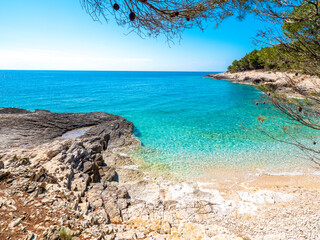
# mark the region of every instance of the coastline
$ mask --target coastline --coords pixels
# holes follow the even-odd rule
[[[229,185],[220,188],[209,183],[198,181],[184,181],[171,179],[166,176],[156,175],[143,169],[128,156],[127,152],[140,146],[140,142],[132,135],[133,124],[120,117],[104,113],[90,113],[78,114],[64,113],[60,114],[43,111],[30,112],[25,110],[3,108],[0,112],[0,138],[2,142],[0,165],[0,227],[5,230],[0,234],[1,238],[9,237],[16,239],[57,239],[63,229],[74,239],[221,239],[229,240],[258,239],[299,239],[298,235],[316,240],[319,233],[319,221],[315,221],[320,215],[316,199],[320,199],[319,186],[306,187],[290,182],[280,185],[275,181],[269,186],[265,185],[265,176],[259,176],[260,180],[239,182],[236,187]],[[64,133],[90,126],[90,129],[74,138],[61,139]],[[297,222],[308,223],[297,228]]]
[[[255,70],[250,71],[246,71],[233,73],[226,72],[217,74],[210,74],[204,77],[206,77],[221,80],[226,80],[232,82],[249,85],[255,86],[264,85],[268,85],[274,87],[277,92],[283,93],[290,97],[301,97],[301,95],[294,93],[289,83],[287,82],[291,81],[304,92],[320,92],[320,78],[315,76],[311,76],[303,74],[299,74],[282,72],[269,71]]]

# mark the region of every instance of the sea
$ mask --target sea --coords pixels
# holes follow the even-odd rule
[[[142,142],[142,147],[135,150],[129,154],[135,159],[154,169],[171,172],[181,176],[190,176],[201,175],[208,169],[248,169],[252,172],[282,174],[280,173],[298,174],[304,171],[313,171],[312,163],[295,147],[275,140],[266,135],[265,131],[277,138],[282,139],[288,138],[283,133],[283,125],[295,126],[292,122],[278,112],[268,101],[263,93],[253,87],[205,77],[210,72],[141,72],[119,71],[36,71],[0,70],[0,107],[13,107],[31,110],[40,109],[56,112],[106,112],[124,117],[135,125],[134,135]],[[291,127],[299,140],[311,145],[314,140],[307,138],[310,134],[308,129]],[[257,120],[259,116],[266,120],[262,123]]]

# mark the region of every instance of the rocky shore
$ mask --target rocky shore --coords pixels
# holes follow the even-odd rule
[[[251,71],[245,71],[241,72],[233,73],[226,72],[217,74],[210,74],[206,76],[211,78],[225,80],[238,83],[256,86],[261,85],[268,85],[274,88],[276,91],[287,94],[286,95],[299,97],[296,92],[292,88],[292,84],[304,92],[320,92],[320,78],[314,76],[310,76],[302,74],[280,72],[266,71],[253,70]]]
[[[241,183],[236,191],[223,192],[211,187],[210,183],[201,183],[173,180],[141,170],[128,153],[136,148],[141,147],[139,142],[132,134],[133,124],[120,117],[105,113],[52,113],[48,111],[32,111],[10,108],[0,108],[0,239],[22,239],[26,240],[39,239],[54,240],[63,239],[183,239],[248,240],[319,239],[320,229],[320,196],[318,186],[304,187],[287,185],[262,188],[245,183]],[[87,128],[69,139],[67,132]]]

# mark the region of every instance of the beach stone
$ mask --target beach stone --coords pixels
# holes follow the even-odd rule
[[[117,191],[117,192],[116,194],[118,198],[122,198],[125,199],[129,198],[129,194],[127,189],[124,187],[120,187]]]
[[[227,230],[225,227],[223,227],[216,225],[209,225],[207,226],[206,227],[206,233],[208,237],[213,237],[219,234],[229,234],[228,228]]]
[[[116,239],[116,235],[114,234],[110,234],[112,235],[108,235],[104,236],[104,239],[107,240],[115,240]]]
[[[119,233],[116,235],[116,239],[123,240],[133,240],[137,239],[137,234],[136,236],[135,232],[128,230],[130,231]]]
[[[285,233],[281,233],[283,234],[270,234],[263,237],[263,240],[287,240]]]
[[[94,157],[94,159],[95,163],[99,166],[103,166],[104,164],[104,162],[103,157],[101,153],[97,153]]]
[[[111,200],[106,200],[108,201],[104,201],[104,208],[105,210],[108,214],[110,218],[110,221],[114,223],[121,223],[122,221],[121,212],[116,202]]]
[[[182,222],[179,227],[178,233],[186,240],[202,239],[206,237],[207,237],[205,233],[205,226],[196,223],[188,222]]]
[[[75,175],[74,179],[71,184],[71,189],[72,191],[76,191],[85,192],[90,181],[90,178],[88,174],[83,174],[79,173]]]
[[[90,161],[86,162],[83,164],[83,172],[86,173],[92,170],[93,168],[94,163],[92,162],[88,162]]]
[[[116,181],[117,179],[117,174],[114,167],[104,166],[106,167],[102,167],[100,172],[101,178],[101,182],[107,182]]]
[[[21,217],[11,222],[9,225],[10,228],[17,227],[15,226],[19,225],[24,218],[25,217]]]

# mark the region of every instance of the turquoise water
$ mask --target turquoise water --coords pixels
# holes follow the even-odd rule
[[[268,129],[276,134],[280,132],[271,122],[282,124],[284,118],[274,115],[274,110],[266,104],[257,106],[255,102],[261,98],[261,92],[250,86],[232,83],[202,77],[209,73],[193,72],[96,72],[74,71],[0,71],[0,107],[17,107],[31,110],[38,109],[45,109],[57,112],[84,112],[101,111],[123,116],[134,123],[136,136],[140,139],[144,147],[132,155],[150,164],[163,164],[172,171],[200,172],[209,167],[251,167],[255,169],[294,169],[305,165],[305,160],[301,161],[301,157],[296,149],[275,141],[265,136],[256,129],[256,119],[257,115],[273,116],[273,120],[266,123]]]

